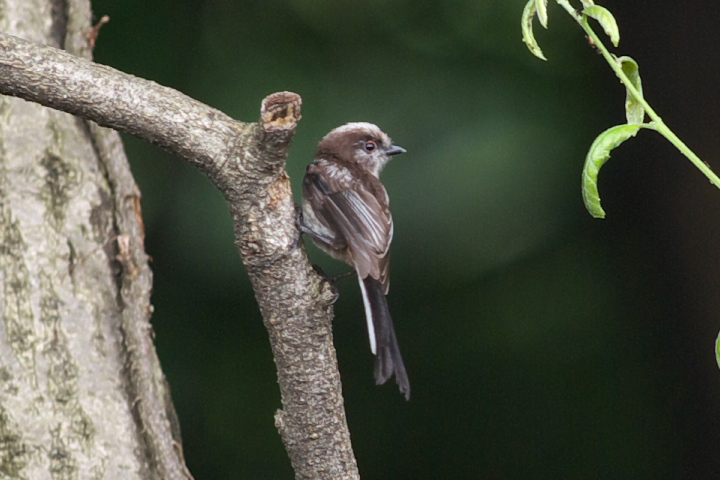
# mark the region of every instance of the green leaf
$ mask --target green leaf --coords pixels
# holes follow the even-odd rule
[[[582,11],[583,15],[591,17],[598,21],[606,33],[610,38],[614,46],[617,47],[619,43],[620,39],[619,29],[613,15],[606,8],[596,5],[586,8]]]
[[[522,25],[523,41],[528,47],[532,54],[543,60],[547,60],[540,48],[534,36],[532,28],[533,17],[536,15],[536,0],[529,0],[524,9],[522,16]]]
[[[543,27],[547,29],[548,25],[547,6],[548,0],[535,0],[536,7],[538,20]]]
[[[582,175],[582,193],[585,206],[589,213],[595,218],[605,218],[605,211],[602,209],[598,190],[598,178],[599,170],[610,157],[610,152],[628,139],[635,136],[639,130],[644,125],[636,124],[630,125],[621,125],[613,127],[605,131],[598,136],[593,143],[587,155]]]
[[[720,368],[720,334],[719,334],[716,340],[715,348],[716,360],[717,363]]]
[[[645,116],[645,112],[644,108],[631,92],[627,88],[625,105],[626,111],[626,116],[628,124],[639,124],[644,122]],[[639,93],[642,97],[642,86],[638,64],[631,57],[623,56],[617,59],[617,60],[626,76],[627,76],[633,86]]]

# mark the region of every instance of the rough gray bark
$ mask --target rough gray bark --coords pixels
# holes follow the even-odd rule
[[[151,276],[143,249],[138,190],[129,174],[117,133],[24,101],[2,97],[0,103],[0,373],[0,474],[16,478],[181,478],[185,476],[178,436],[173,436],[174,413],[151,339],[149,321]],[[295,212],[285,167],[286,152],[300,116],[300,96],[283,91],[263,100],[260,123],[244,124],[170,89],[57,50],[0,33],[0,93],[36,102],[145,139],[181,156],[203,170],[225,196],[235,225],[236,243],[251,278],[270,339],[277,368],[283,408],[274,418],[298,479],[359,478],[347,428],[331,328],[331,291],[310,268],[303,248],[291,249],[298,233],[294,224]],[[88,56],[89,7],[84,0],[69,1],[64,12],[53,11],[46,0],[0,0],[0,29]],[[20,21],[29,12],[43,18],[26,31],[13,29]]]
[[[0,98],[0,324],[0,373],[3,381],[0,396],[0,475],[4,478],[186,478],[178,439],[173,438],[174,412],[151,338],[149,297],[152,278],[144,251],[138,192],[117,133],[69,115],[17,99]],[[89,58],[90,3],[86,1],[7,0],[0,2],[0,30],[14,33]]]

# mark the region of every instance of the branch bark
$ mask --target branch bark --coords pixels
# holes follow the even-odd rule
[[[282,92],[271,95],[262,102],[260,122],[243,123],[171,89],[74,56],[54,48],[42,46],[0,33],[0,93],[14,96],[91,120],[100,125],[138,136],[186,159],[204,172],[225,197],[233,219],[236,245],[248,270],[269,336],[277,369],[283,408],[276,413],[275,420],[298,479],[354,479],[359,477],[349,437],[331,328],[332,312],[330,288],[311,269],[303,248],[292,249],[298,233],[294,223],[295,211],[285,164],[288,148],[300,117],[301,99],[294,93]],[[139,369],[147,358],[143,349],[142,332],[138,332],[138,348],[130,352],[131,365]],[[149,284],[140,285],[133,281],[123,285],[123,297],[129,302],[139,294],[131,288],[149,289]],[[131,193],[120,198],[135,212],[134,197]],[[129,252],[128,260],[141,253]],[[101,148],[112,148],[113,140]]]

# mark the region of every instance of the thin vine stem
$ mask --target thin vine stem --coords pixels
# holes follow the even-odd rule
[[[580,14],[565,0],[556,0],[575,20],[587,34],[631,95],[641,104],[652,121],[649,125],[644,123],[643,128],[651,128],[657,131],[669,141],[699,169],[716,187],[720,188],[720,178],[681,140],[675,134],[648,103],[623,71],[615,56],[610,53],[588,22],[587,16]]]

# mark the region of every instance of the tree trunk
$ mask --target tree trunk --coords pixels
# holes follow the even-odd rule
[[[149,296],[152,281],[144,249],[139,193],[131,176],[118,134],[93,123],[10,98],[2,98],[0,122],[0,287],[4,294],[0,303],[0,476],[14,478],[188,479],[183,459],[176,416],[152,341]],[[241,123],[176,91],[88,61],[91,53],[89,0],[0,0],[0,92],[49,106],[143,138],[181,156],[204,172],[226,199],[234,224],[237,248],[247,268],[268,331],[277,369],[282,405],[274,418],[298,479],[359,479],[347,424],[331,329],[333,313],[331,288],[312,270],[298,236],[289,179],[285,167],[288,148],[301,115],[301,98],[292,92],[277,92],[262,100],[259,123]],[[72,55],[39,43],[67,49]]]
[[[149,323],[151,275],[142,246],[143,237],[138,190],[130,174],[118,134],[68,114],[4,95],[0,102],[0,477],[33,479],[70,478],[136,479],[185,477],[176,425],[169,396],[151,339]],[[88,0],[0,0],[0,30],[88,58],[91,53],[86,36],[90,31],[90,5]]]

